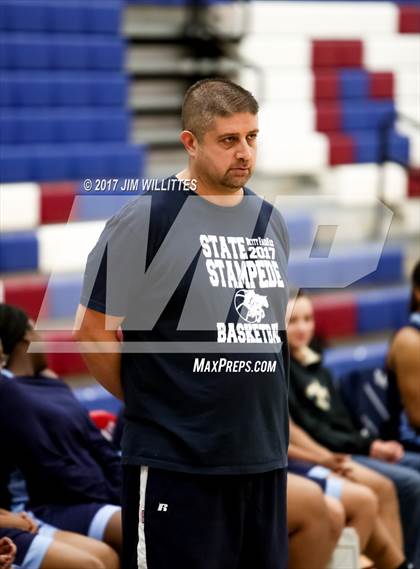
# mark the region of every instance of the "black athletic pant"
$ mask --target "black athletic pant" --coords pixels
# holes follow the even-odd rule
[[[233,475],[202,475],[182,473],[153,468],[125,465],[124,470],[123,497],[123,569],[287,569],[286,472],[286,468],[259,474]]]

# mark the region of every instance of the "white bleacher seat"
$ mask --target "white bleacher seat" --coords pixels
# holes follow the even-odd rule
[[[394,74],[395,80],[395,92],[396,96],[410,96],[417,101],[420,99],[420,83],[418,74],[418,70],[406,69],[396,70]]]
[[[387,204],[401,204],[407,196],[407,174],[406,169],[398,164],[389,162],[382,166],[375,164],[353,164],[336,166],[326,170],[321,179],[322,190],[327,194],[334,195],[340,203],[352,205],[373,204],[378,197],[384,198]],[[383,195],[379,196],[378,192],[383,182]]]
[[[341,203],[356,204],[372,204],[376,198],[377,194],[379,179],[379,167],[375,164],[349,164],[332,167],[326,170],[322,178],[321,186],[324,192],[335,196]]]
[[[321,173],[328,163],[329,149],[329,145],[326,136],[320,133],[313,132],[305,134],[289,135],[283,135],[281,124],[270,133],[265,133],[259,144],[257,165],[258,173],[274,175],[276,174],[283,175],[301,175],[303,174],[314,175]]]
[[[40,189],[38,185],[34,183],[18,183],[14,184],[1,184],[0,191],[0,232],[32,229],[38,226],[40,221],[40,199],[39,197]]]
[[[364,62],[367,69],[374,71],[404,70],[408,72],[418,73],[418,69],[420,65],[420,37],[414,34],[409,35],[397,34],[395,35],[373,36],[369,36],[364,39]]]
[[[41,226],[38,231],[39,249],[39,271],[43,273],[48,273],[53,271],[68,272],[80,272],[84,270],[88,254],[94,246],[105,224],[105,221],[96,221],[92,222],[77,222],[69,224],[58,224]]]
[[[382,3],[338,2],[298,2],[266,1],[255,1],[250,4],[249,28],[251,33],[265,34],[294,35],[299,34],[320,39],[350,39],[369,34],[389,34],[398,32],[398,8],[390,2]]]
[[[359,569],[359,564],[360,548],[358,536],[354,528],[346,527],[343,531],[332,558],[328,566],[328,569]]]
[[[290,101],[307,101],[312,99],[313,93],[313,73],[308,69],[299,69],[294,70],[269,68],[264,75],[264,82],[262,95],[264,101],[268,102],[275,101],[283,102]],[[259,85],[260,77],[252,70],[248,69],[241,72],[239,79],[239,83],[245,88],[249,90],[253,93],[257,93],[260,87]]]
[[[316,114],[314,105],[310,100],[297,102],[289,101],[284,102],[280,101],[275,101],[263,104],[260,109],[259,116],[259,127],[262,138],[273,138],[277,134],[281,136],[289,134],[293,136],[302,133],[307,133],[315,131],[316,121]]]
[[[270,68],[286,68],[293,69],[310,68],[311,64],[311,56],[312,52],[311,43],[307,38],[296,36],[290,37],[272,36],[249,34],[241,43],[239,47],[239,54],[245,61],[253,63],[257,66],[265,69]]]

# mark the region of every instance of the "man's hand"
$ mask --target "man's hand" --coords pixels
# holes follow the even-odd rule
[[[16,552],[16,547],[14,543],[7,537],[0,538],[0,569],[10,569],[15,558]]]
[[[38,525],[26,512],[16,513],[10,512],[0,514],[0,527],[13,528],[18,529],[32,533],[37,533],[38,529]]]
[[[370,449],[370,457],[392,463],[398,462],[403,457],[404,453],[404,448],[399,442],[395,441],[384,441],[379,439],[372,442]]]

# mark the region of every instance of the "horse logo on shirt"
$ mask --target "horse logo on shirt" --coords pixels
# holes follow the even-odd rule
[[[260,323],[265,316],[264,308],[269,308],[267,296],[257,294],[254,290],[240,289],[242,290],[237,291],[235,295],[234,302],[236,310],[242,319],[249,323]]]
[[[308,398],[314,401],[315,405],[319,408],[324,411],[329,411],[331,407],[330,396],[329,390],[326,387],[322,386],[319,380],[315,379],[306,387],[305,394]]]

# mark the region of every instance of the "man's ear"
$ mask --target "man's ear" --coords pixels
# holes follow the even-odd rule
[[[23,336],[21,341],[24,341],[28,343],[32,342],[33,338],[33,329],[29,327],[28,327],[25,332],[24,336]]]
[[[180,135],[180,140],[190,157],[195,157],[197,153],[198,142],[196,136],[192,132],[187,130],[183,130]]]

